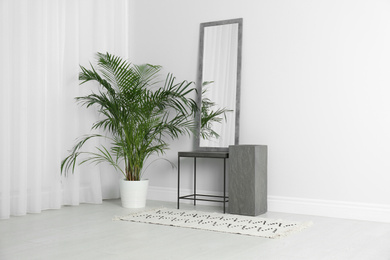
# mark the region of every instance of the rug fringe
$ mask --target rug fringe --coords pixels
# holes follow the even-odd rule
[[[299,223],[299,226],[298,226],[293,229],[286,231],[284,232],[286,233],[275,235],[277,236],[271,238],[275,239],[278,239],[283,238],[292,234],[297,233],[307,228],[311,227],[314,223],[312,221],[308,221],[308,222]]]
[[[112,221],[116,221],[123,220],[124,217],[128,217],[129,216],[147,212],[159,210],[166,209],[165,207],[161,206],[162,207],[152,208],[143,208],[142,210],[130,213],[129,214],[125,216],[121,216],[115,215],[112,219]]]

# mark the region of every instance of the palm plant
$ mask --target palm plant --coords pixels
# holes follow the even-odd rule
[[[213,129],[212,125],[215,123],[221,123],[224,118],[225,122],[227,120],[226,115],[227,112],[232,112],[233,110],[225,108],[217,108],[213,110],[213,107],[217,105],[217,104],[207,97],[206,93],[208,90],[207,86],[214,82],[210,81],[207,81],[202,83],[202,95],[200,113],[200,136],[204,139],[219,138],[219,134],[215,131]]]
[[[123,174],[126,180],[140,180],[145,160],[154,154],[163,154],[169,147],[167,140],[177,138],[182,135],[192,133],[195,128],[194,114],[199,110],[196,102],[190,96],[196,92],[196,88],[186,81],[175,83],[175,79],[172,74],[168,74],[162,87],[155,87],[160,82],[156,79],[162,67],[148,64],[142,65],[135,65],[114,55],[98,53],[96,70],[91,64],[91,70],[81,66],[81,71],[79,77],[81,84],[92,81],[98,82],[100,86],[97,92],[93,92],[89,95],[75,98],[80,105],[88,107],[95,106],[103,117],[92,125],[92,130],[103,130],[106,134],[91,134],[81,137],[70,151],[68,156],[61,162],[61,173],[75,170],[75,166],[89,162],[97,164],[107,162]],[[96,152],[87,152],[82,150],[85,143],[94,138],[107,138],[110,142],[110,148],[102,145],[96,147]]]

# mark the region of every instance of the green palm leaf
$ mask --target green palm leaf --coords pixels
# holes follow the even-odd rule
[[[90,70],[80,65],[81,71],[79,77],[81,84],[88,82],[97,82],[100,87],[97,91],[85,96],[77,97],[76,100],[81,106],[97,108],[102,117],[92,125],[92,129],[104,131],[109,137],[111,147],[98,146],[94,152],[86,152],[82,151],[84,144],[91,139],[105,135],[89,135],[79,140],[61,164],[61,172],[74,171],[77,160],[81,157],[78,164],[89,163],[99,164],[105,162],[124,174],[125,178],[129,180],[140,180],[145,160],[154,154],[163,154],[169,147],[167,140],[177,138],[182,135],[193,133],[195,128],[194,114],[199,110],[195,101],[188,96],[197,94],[193,83],[184,81],[176,83],[172,74],[168,74],[162,87],[156,88],[159,83],[158,74],[162,67],[148,64],[140,65],[134,65],[119,57],[109,54],[98,53],[96,69],[90,64]]]

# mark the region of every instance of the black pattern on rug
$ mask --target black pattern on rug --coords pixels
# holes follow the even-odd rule
[[[311,223],[303,223],[281,220],[275,220],[263,218],[228,214],[181,210],[162,208],[132,214],[125,216],[115,218],[115,220],[119,220],[155,224],[179,227],[183,227],[206,230],[230,233],[254,236],[269,238],[278,238],[301,230],[311,225]]]

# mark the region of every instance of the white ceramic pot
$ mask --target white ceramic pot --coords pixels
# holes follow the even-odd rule
[[[132,181],[128,181],[121,178],[120,183],[120,191],[122,206],[125,208],[141,208],[145,207],[146,201],[147,192],[149,180]]]

